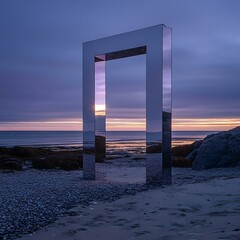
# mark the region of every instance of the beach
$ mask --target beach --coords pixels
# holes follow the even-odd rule
[[[107,159],[96,163],[96,180],[84,180],[82,168],[82,149],[75,145],[68,144],[58,145],[50,144],[39,147],[1,147],[0,194],[0,239],[31,239],[35,240],[46,239],[161,239],[201,239],[205,237],[209,239],[240,239],[240,230],[238,226],[240,218],[240,195],[239,186],[240,180],[239,147],[239,128],[209,136],[202,141],[197,141],[188,145],[177,145],[172,148],[172,185],[146,185],[146,166],[145,155],[146,147],[143,140],[136,135],[136,139],[127,144],[126,140],[115,139],[107,147]],[[154,153],[161,145],[155,148],[147,149],[147,153]],[[66,134],[58,133],[53,138],[62,134],[62,140],[66,142]],[[209,169],[208,163],[215,163]],[[44,132],[41,137],[48,137]],[[218,161],[225,158],[229,161]],[[198,164],[193,159],[197,158]],[[37,139],[38,133],[34,133]],[[196,154],[188,158],[192,153]]]
[[[105,163],[96,163],[97,181],[86,181],[82,179],[82,171],[42,170],[31,169],[19,172],[4,171],[1,175],[0,189],[1,215],[1,230],[0,235],[2,239],[14,239],[23,237],[23,239],[69,239],[160,239],[172,239],[163,237],[170,234],[173,238],[181,232],[184,236],[191,233],[194,237],[188,239],[197,239],[194,233],[211,235],[216,234],[224,236],[227,234],[233,236],[239,234],[236,225],[239,221],[239,171],[239,167],[223,169],[213,169],[202,171],[194,171],[189,168],[173,168],[172,185],[152,189],[145,186],[145,165],[144,160],[136,160],[121,158]],[[239,239],[230,237],[229,239]]]
[[[129,196],[110,203],[105,203],[93,202],[85,208],[77,207],[72,210],[74,216],[68,216],[60,219],[46,228],[35,233],[22,238],[27,240],[34,239],[38,240],[47,239],[103,239],[107,240],[113,239],[117,240],[126,239],[202,239],[205,237],[208,239],[240,239],[240,228],[239,224],[240,216],[240,194],[239,190],[240,178],[235,178],[225,179],[224,178],[203,183],[191,184],[180,186],[171,186],[159,189],[150,190],[140,193],[135,196]]]

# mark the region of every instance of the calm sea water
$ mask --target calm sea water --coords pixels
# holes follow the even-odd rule
[[[78,131],[0,131],[0,146],[47,146],[51,145],[74,146],[82,146],[82,132]],[[119,144],[123,146],[127,144],[133,146],[134,144],[138,146],[145,144],[145,132],[140,132],[120,131],[122,132],[114,131],[108,131],[107,134],[107,142],[111,145]],[[177,145],[191,143],[194,141],[202,139],[208,135],[217,132],[195,131],[175,131],[172,133],[173,141],[173,146]]]

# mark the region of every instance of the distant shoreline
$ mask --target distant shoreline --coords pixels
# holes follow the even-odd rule
[[[60,146],[69,147],[73,147],[73,146],[81,148],[82,146],[82,131],[0,131],[0,146],[7,147],[19,146],[48,147]],[[107,131],[107,141],[110,145],[115,143],[117,144],[122,143],[122,146],[118,147],[124,147],[124,144],[128,142],[132,144],[133,143],[145,145],[145,131]],[[210,134],[216,133],[216,131],[172,131],[172,145],[175,146],[180,145],[191,144],[192,142],[200,140]]]

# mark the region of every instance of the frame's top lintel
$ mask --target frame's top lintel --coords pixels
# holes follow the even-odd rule
[[[94,44],[98,42],[99,41],[100,41],[113,37],[118,37],[126,35],[131,33],[133,34],[139,32],[144,32],[148,30],[156,31],[158,30],[162,30],[162,27],[171,28],[163,24],[159,24],[157,25],[156,25],[144,28],[131,31],[118,34],[102,38],[97,39],[84,42],[83,41],[84,46],[86,44]]]

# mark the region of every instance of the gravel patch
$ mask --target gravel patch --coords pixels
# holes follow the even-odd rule
[[[94,201],[113,201],[124,195],[132,194],[145,189],[144,184],[139,184],[113,183],[102,180],[94,181],[86,181],[82,179],[82,171],[76,171],[69,172],[61,171],[51,171],[29,170],[28,171],[9,173],[0,173],[0,239],[13,239],[21,236],[24,234],[32,233],[38,229],[54,221],[58,217],[64,216],[70,214],[69,209],[75,206],[76,204],[80,204],[84,207]]]
[[[100,201],[113,201],[123,196],[134,194],[141,191],[147,190],[143,177],[142,181],[137,183],[128,183],[106,180],[106,173],[120,167],[114,164],[97,164],[98,171],[97,176],[98,180],[94,181],[86,181],[82,179],[82,171],[70,171],[72,172],[60,171],[28,170],[20,172],[0,172],[0,239],[14,239],[20,237],[24,234],[30,234],[54,221],[58,218],[64,216],[74,214],[70,209],[79,204],[84,208],[93,202],[96,203]],[[173,184],[179,185],[207,181],[217,178],[227,178],[240,177],[240,167],[236,168],[219,169],[200,171],[194,171],[190,169],[173,169]],[[139,161],[134,164],[129,164],[128,168],[133,167],[133,171],[136,171],[136,164],[144,173],[144,165],[142,161]],[[123,163],[127,169],[126,162]]]

